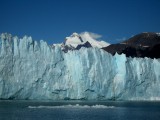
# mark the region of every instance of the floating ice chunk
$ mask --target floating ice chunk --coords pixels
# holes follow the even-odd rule
[[[69,109],[67,108],[72,108],[81,109],[88,108],[101,109],[115,108],[115,106],[111,106],[101,105],[97,105],[99,104],[88,106],[90,105],[78,105],[80,104],[73,105],[69,105],[71,104],[67,105],[55,106],[28,106],[28,108],[35,109],[44,109],[42,108],[49,109],[54,109],[65,108]]]

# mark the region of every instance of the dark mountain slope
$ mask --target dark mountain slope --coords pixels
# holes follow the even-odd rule
[[[109,45],[108,47],[102,48],[103,49],[108,52],[112,54],[113,55],[117,52],[118,54],[122,54],[122,53],[126,54],[127,57],[131,56],[132,57],[143,57],[156,58],[160,58],[160,35],[156,33],[151,33],[152,32],[148,33],[142,33],[132,37],[132,38],[129,39],[120,43],[116,44]]]

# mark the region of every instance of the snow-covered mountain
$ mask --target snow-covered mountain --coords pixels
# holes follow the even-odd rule
[[[79,46],[81,46],[85,44],[86,43],[88,43],[92,46],[90,47],[95,47],[99,48],[106,47],[110,44],[104,41],[102,41],[96,40],[96,39],[92,37],[91,33],[87,32],[85,32],[80,34],[76,33],[73,33],[70,37],[66,37],[64,44],[64,45],[72,48],[76,48],[75,49]]]
[[[126,57],[125,54],[117,55],[119,54],[112,55],[102,49],[100,49],[97,47],[91,47],[87,48],[83,47],[78,50],[71,50],[67,52],[63,52],[60,45],[49,46],[44,40],[39,42],[35,41],[30,37],[25,36],[24,38],[20,39],[7,34],[3,34],[0,39],[0,99],[37,99],[39,100],[46,99],[50,100],[71,99],[114,100],[160,100],[160,59],[140,58],[134,58]],[[73,47],[76,45],[72,43]]]

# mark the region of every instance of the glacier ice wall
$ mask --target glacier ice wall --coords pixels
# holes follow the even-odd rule
[[[46,42],[42,41],[38,42],[37,41],[33,41],[31,37],[25,37],[21,39],[4,36],[0,39],[0,99],[38,99],[40,100],[45,99],[49,100],[72,99],[104,100],[160,100],[160,59],[138,58],[127,58],[124,54],[120,55],[117,54],[113,56],[103,50],[96,48],[81,48],[80,50],[70,51],[68,53],[64,53],[59,46],[49,46]]]

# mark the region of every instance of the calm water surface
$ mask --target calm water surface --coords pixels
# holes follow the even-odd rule
[[[0,120],[160,120],[160,102],[124,102],[120,101],[120,102],[99,101],[69,101],[62,101],[58,102],[54,101],[55,102],[47,101],[0,101]]]

